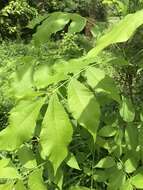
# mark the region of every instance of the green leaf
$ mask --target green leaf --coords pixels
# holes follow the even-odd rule
[[[13,188],[14,184],[12,183],[7,183],[5,184],[0,184],[0,190],[13,190]],[[20,190],[20,189],[19,188],[19,190]]]
[[[138,173],[134,176],[131,178],[131,184],[137,188],[138,189],[142,189],[143,187],[143,172],[140,172]]]
[[[64,174],[61,166],[60,168],[58,168],[56,175],[54,178],[54,183],[58,186],[60,190],[62,190],[63,182]]]
[[[26,190],[26,189],[22,181],[21,182],[20,180],[16,183],[15,188],[14,190]]]
[[[98,53],[108,46],[112,44],[118,43],[120,42],[124,42],[128,40],[134,33],[137,28],[143,24],[143,10],[140,10],[133,14],[130,14],[128,15],[112,28],[110,32],[109,32],[99,39],[95,48],[94,48],[87,54],[86,59],[91,59],[93,63],[94,61],[92,60],[94,60]]]
[[[69,154],[71,155],[69,156],[67,161],[66,162],[69,167],[79,170],[81,170],[79,167],[78,163],[75,156],[73,154]]]
[[[124,164],[125,169],[126,173],[132,173],[137,169],[138,163],[136,159],[137,158],[131,157],[127,159]]]
[[[133,190],[133,187],[129,179],[128,181],[127,181],[121,186],[120,190]]]
[[[28,182],[28,186],[30,189],[31,190],[36,190],[34,189],[41,190],[47,190],[47,188],[45,184],[44,183],[42,175],[43,171],[43,169],[41,168],[39,169],[38,169],[34,171],[30,174]]]
[[[89,188],[81,186],[73,186],[75,187],[71,187],[70,190],[91,190]]]
[[[55,174],[62,161],[67,157],[68,152],[67,148],[72,139],[72,135],[73,129],[67,114],[64,109],[62,105],[59,101],[57,96],[55,95],[53,95],[50,99],[48,108],[43,121],[42,125],[42,129],[40,137],[40,142],[42,150],[41,151],[41,155],[43,159],[44,159],[48,158],[51,162],[53,165]]]
[[[120,101],[120,97],[119,93],[120,94],[119,90],[116,85],[115,82],[111,77],[107,76],[99,82],[95,88],[95,92],[98,93],[102,93],[106,95],[108,95],[106,96],[116,101],[120,104],[121,100]]]
[[[25,57],[19,62],[23,63],[23,64],[19,66],[17,70],[13,74],[11,82],[11,90],[14,96],[17,98],[32,97],[37,95],[37,94],[33,89],[33,78],[32,80],[33,67],[32,63],[35,61],[32,59],[34,58],[26,56],[28,57]]]
[[[42,44],[47,42],[50,38],[52,34],[54,34],[59,31],[63,29],[65,26],[70,20],[70,15],[67,13],[57,12],[52,13],[44,22],[43,20],[43,22],[38,28],[36,33],[33,35],[33,39],[36,46],[38,46]]]
[[[99,161],[95,166],[95,168],[110,168],[114,166],[115,164],[115,162],[113,158],[109,156],[108,156],[104,158]]]
[[[9,159],[3,159],[1,160],[0,161],[0,178],[11,179],[20,179],[21,178],[16,169],[14,168]]]
[[[125,130],[125,138],[126,144],[129,150],[134,150],[135,151],[138,145],[138,130],[136,125],[128,125]]]
[[[122,103],[120,110],[120,114],[124,121],[128,122],[132,122],[134,120],[135,116],[135,111],[133,106],[130,100],[124,97],[123,96]]]
[[[122,169],[118,169],[115,167],[110,169],[108,170],[110,171],[107,171],[109,176],[109,180],[108,189],[111,190],[116,190],[120,189],[121,186],[125,183],[126,177],[126,176],[123,170]]]
[[[68,104],[74,118],[78,120],[78,122],[90,132],[94,139],[95,141],[96,137],[96,133],[99,125],[100,113],[100,107],[95,97],[91,91],[82,84],[76,80],[72,80],[69,84],[68,89]]]
[[[114,127],[110,126],[106,126],[102,128],[101,128],[98,133],[99,136],[104,137],[110,137],[114,136],[117,132],[117,131]]]
[[[105,75],[105,72],[102,70],[98,68],[93,67],[89,67],[86,71],[85,77],[86,76],[87,77],[87,81],[89,85],[93,88],[95,88],[98,83],[103,79],[104,79]]]
[[[71,19],[72,21],[68,29],[68,32],[73,34],[76,33],[81,32],[84,28],[86,24],[86,18],[83,17],[77,14],[71,14]]]
[[[46,14],[41,15],[39,14],[33,19],[28,23],[27,28],[34,29],[34,26],[35,28],[37,24],[38,25],[46,19],[46,18],[50,15],[46,13]]]
[[[9,126],[0,132],[0,150],[3,150],[12,151],[20,147],[23,143],[27,141],[31,138],[33,137],[36,124],[36,121],[40,110],[45,100],[44,98],[40,98],[42,99],[32,100],[34,101],[24,100],[20,101],[17,106],[12,109],[10,113],[9,120]]]
[[[103,170],[105,171],[98,169],[100,170],[96,170],[93,176],[94,180],[98,182],[104,182],[105,183],[108,178],[108,173],[107,175],[106,170]]]
[[[68,77],[67,73],[65,72],[63,67],[64,62],[62,63],[59,62],[55,64],[60,64],[61,69],[60,70],[56,69],[56,66],[50,67],[46,64],[39,65],[36,69],[34,73],[34,83],[35,85],[38,89],[47,87],[49,85],[55,83],[57,84],[59,81],[67,79]],[[62,71],[63,69],[63,73]]]
[[[17,153],[18,155],[18,157],[20,161],[23,166],[24,167],[28,169],[31,169],[36,167],[37,165],[34,153],[33,153],[32,149],[31,149],[24,145],[25,146],[23,146],[19,149]]]

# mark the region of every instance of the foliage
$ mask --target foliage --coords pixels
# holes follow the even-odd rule
[[[35,16],[36,16],[37,12],[36,9],[30,6],[29,5],[27,1],[28,0],[19,0],[13,1],[9,1],[9,3],[4,7],[0,10],[0,36],[3,38],[11,37],[15,37],[20,38],[21,34],[22,28],[27,25],[28,21]]]
[[[134,87],[134,80],[139,79],[142,71],[142,64],[135,65],[128,55],[130,50],[125,50],[134,33],[143,23],[143,9],[133,14],[128,15],[116,25],[106,34],[99,38],[95,46],[86,54],[86,50],[81,51],[75,39],[84,28],[86,20],[82,17],[76,14],[56,12],[48,15],[37,29],[29,46],[30,52],[23,57],[19,59],[21,62],[13,73],[11,81],[11,92],[13,92],[15,99],[15,105],[10,112],[9,119],[9,125],[0,132],[0,146],[1,154],[0,167],[2,171],[0,177],[4,180],[0,186],[1,190],[8,189],[29,189],[33,190],[36,188],[43,190],[49,189],[76,190],[100,189],[119,190],[124,190],[143,189],[143,175],[142,166],[143,158],[142,123],[143,119],[142,108],[142,102],[140,102],[140,110],[136,102],[136,98],[133,93]],[[125,71],[125,80],[126,90],[123,89],[121,84],[99,64],[114,65],[115,74],[121,71]],[[53,43],[53,38],[56,45],[60,44],[59,49],[55,46],[54,56],[50,59],[51,49],[49,49],[47,57],[43,56],[43,51],[47,44]],[[68,23],[66,35],[61,39],[61,30],[64,30]],[[17,157],[22,171],[18,171],[18,164],[14,162]],[[70,52],[75,55],[78,51],[78,53],[74,58],[70,56]],[[26,179],[22,177],[26,171]],[[111,53],[107,53],[111,51],[111,44],[113,47]],[[38,53],[33,55],[33,51]],[[67,46],[71,43],[72,46]],[[61,47],[64,48],[61,52]]]

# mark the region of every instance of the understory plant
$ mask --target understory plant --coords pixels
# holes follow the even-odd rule
[[[134,77],[131,64],[122,53],[118,54],[118,48],[115,55],[108,60],[108,64],[115,64],[116,67],[127,72],[125,84],[128,90],[127,94],[114,78],[99,64],[104,64],[99,57],[104,54],[104,49],[111,45],[117,47],[117,43],[121,43],[129,41],[135,32],[137,28],[143,24],[143,9],[133,14],[128,15],[97,41],[96,46],[87,53],[86,52],[76,57],[62,57],[61,53],[50,65],[48,61],[38,65],[34,56],[24,56],[21,63],[13,74],[11,81],[11,91],[15,98],[16,104],[9,114],[9,126],[4,129],[0,132],[0,178],[0,190],[54,190],[58,189],[65,190],[106,190],[126,190],[143,189],[143,142],[142,138],[143,128],[142,124],[143,118],[141,101],[139,105],[135,104],[135,100],[132,93]],[[64,29],[69,36],[83,31],[87,21],[81,15],[60,12],[56,12],[49,15],[42,21],[33,37],[31,44],[40,52],[40,48],[46,43],[56,38],[61,38],[60,32]],[[141,63],[135,70],[136,75],[142,71]]]

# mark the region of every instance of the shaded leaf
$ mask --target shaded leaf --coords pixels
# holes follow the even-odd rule
[[[23,146],[18,150],[17,155],[18,153],[18,157],[20,161],[23,166],[24,167],[30,169],[31,169],[37,166],[37,165],[34,153],[33,153],[32,149],[31,149],[26,146]]]

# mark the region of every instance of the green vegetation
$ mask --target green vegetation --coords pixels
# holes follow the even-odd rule
[[[0,3],[0,32],[1,36],[0,57],[0,190],[116,190],[134,190],[143,189],[143,109],[143,76],[143,50],[143,34],[142,30],[143,20],[143,2],[138,0],[127,1],[121,0],[110,1],[90,0],[76,1],[78,0],[66,1],[55,0],[49,1],[11,0]]]

